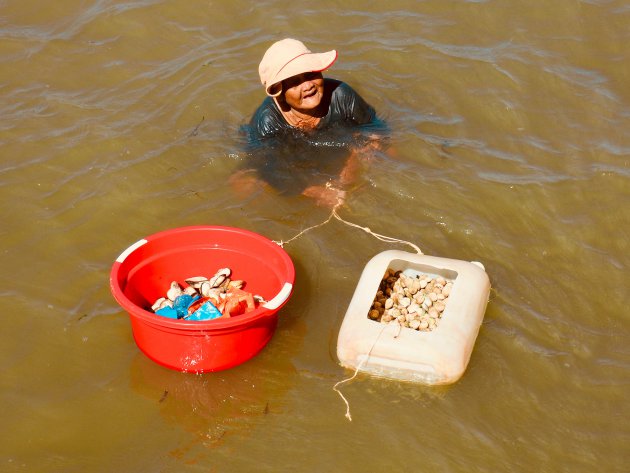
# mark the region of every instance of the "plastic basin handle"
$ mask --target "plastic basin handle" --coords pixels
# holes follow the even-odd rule
[[[143,239],[139,240],[130,246],[120,254],[116,260],[116,262],[121,263],[123,263],[126,258],[134,251],[145,244],[149,241],[145,239]]]
[[[274,298],[267,302],[263,304],[263,308],[264,307],[270,310],[275,310],[278,308],[287,300],[291,293],[292,289],[292,284],[287,282],[286,281],[284,285],[279,292]]]

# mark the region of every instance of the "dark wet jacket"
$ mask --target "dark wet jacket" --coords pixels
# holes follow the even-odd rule
[[[324,93],[329,95],[323,100],[330,100],[328,112],[320,121],[315,129],[306,131],[291,126],[286,121],[272,98],[268,96],[255,112],[248,126],[245,127],[248,143],[248,157],[243,167],[256,170],[259,176],[279,191],[288,194],[300,193],[307,187],[313,185],[321,185],[338,177],[345,165],[351,146],[359,146],[367,141],[370,135],[383,133],[386,127],[377,117],[374,109],[346,83],[328,78],[324,80]]]

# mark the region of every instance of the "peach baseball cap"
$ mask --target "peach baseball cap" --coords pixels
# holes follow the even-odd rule
[[[301,42],[292,38],[287,38],[276,42],[266,51],[259,66],[259,73],[261,81],[268,95],[275,97],[281,93],[281,87],[276,91],[275,85],[293,76],[308,72],[320,72],[329,68],[335,61],[337,57],[337,51],[333,50],[322,53],[313,53]]]

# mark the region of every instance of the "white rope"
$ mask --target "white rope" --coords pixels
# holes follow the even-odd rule
[[[328,218],[328,219],[316,225],[314,225],[302,231],[290,239],[285,242],[286,241],[277,241],[273,240],[273,242],[277,244],[281,247],[284,247],[284,244],[289,243],[294,240],[301,236],[302,234],[306,233],[311,230],[317,228],[326,224],[331,220],[334,214],[334,209],[333,212]]]
[[[376,238],[382,241],[389,243],[401,243],[406,244],[410,246],[415,249],[418,254],[422,255],[422,252],[418,246],[410,242],[403,240],[387,236],[373,232],[369,227],[363,227],[359,225],[349,222],[340,217],[336,211],[336,206],[332,212],[331,216],[333,216],[340,221],[350,226],[358,228],[370,234]]]
[[[364,227],[345,220],[337,214],[337,210],[343,203],[340,198],[337,203],[333,208],[330,215],[325,221],[307,228],[303,230],[287,241],[273,241],[281,247],[284,247],[284,244],[289,243],[309,231],[329,223],[334,218],[348,225],[362,230],[380,240],[389,243],[400,243],[410,245],[419,255],[423,254],[419,247],[413,243],[373,232],[369,227]],[[352,422],[352,417],[350,413],[350,406],[348,400],[338,388],[340,385],[351,381],[356,377],[363,366],[367,361],[374,347],[378,341],[383,331],[389,325],[383,325],[366,355],[357,366],[352,376],[338,382],[333,386],[333,390],[337,392],[346,405],[346,412],[345,417]],[[402,326],[398,323],[398,330],[394,338],[399,337]]]
[[[350,377],[342,380],[338,382],[333,386],[333,390],[337,392],[342,399],[346,405],[346,411],[345,416],[351,423],[352,417],[350,413],[350,406],[348,401],[341,391],[339,391],[338,386],[344,383],[348,382],[352,380],[356,377],[362,366],[368,357],[366,356],[359,364],[356,368],[354,374]]]
[[[363,366],[367,361],[372,351],[379,339],[384,330],[390,325],[388,324],[382,327],[371,346],[366,355],[360,362],[357,366],[352,376],[348,378],[342,380],[338,382],[333,386],[333,390],[337,392],[342,399],[346,405],[346,412],[345,417],[350,421],[352,421],[352,417],[350,413],[350,406],[348,401],[338,388],[339,385],[352,381],[356,377]],[[400,332],[401,327],[400,323],[396,323],[399,328],[397,335],[393,338],[397,338]]]
[[[412,247],[417,253],[421,255],[423,254],[419,247],[411,242],[391,237],[373,232],[369,227],[364,227],[345,220],[337,214],[337,209],[342,205],[343,201],[339,200],[333,208],[328,218],[324,221],[320,223],[303,230],[287,241],[273,241],[277,244],[282,247],[286,244],[296,239],[311,230],[329,223],[333,217],[338,220],[348,225],[362,230],[373,236],[379,240],[388,243],[399,243],[406,244]]]

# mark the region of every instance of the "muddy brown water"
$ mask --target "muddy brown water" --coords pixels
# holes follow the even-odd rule
[[[6,1],[0,3],[0,94],[2,160],[0,166],[3,328],[0,337],[0,402],[3,411],[0,471],[21,472],[343,471],[556,472],[624,471],[628,466],[630,376],[628,270],[630,206],[630,7],[622,1],[492,2],[488,1],[264,2],[61,0],[53,3]],[[280,241],[328,218],[328,212],[306,199],[261,191],[243,197],[226,182],[244,158],[238,131],[263,98],[256,65],[269,43],[286,36],[300,38],[315,50],[339,49],[339,60],[327,74],[353,85],[391,126],[394,155],[377,154],[365,168],[340,213],[347,220],[386,235],[413,242],[426,254],[484,262],[494,288],[467,372],[456,385],[434,388],[360,376],[341,388],[351,405],[352,423],[344,417],[345,406],[331,386],[352,373],[340,367],[335,356],[337,332],[363,266],[377,252],[405,246],[380,242],[362,231],[333,221],[284,246],[297,266],[295,294],[281,312],[277,333],[260,355],[232,371],[194,376],[164,369],[143,356],[134,344],[127,316],[109,295],[109,269],[120,252],[139,238],[167,228],[197,224],[218,224],[246,228]]]

